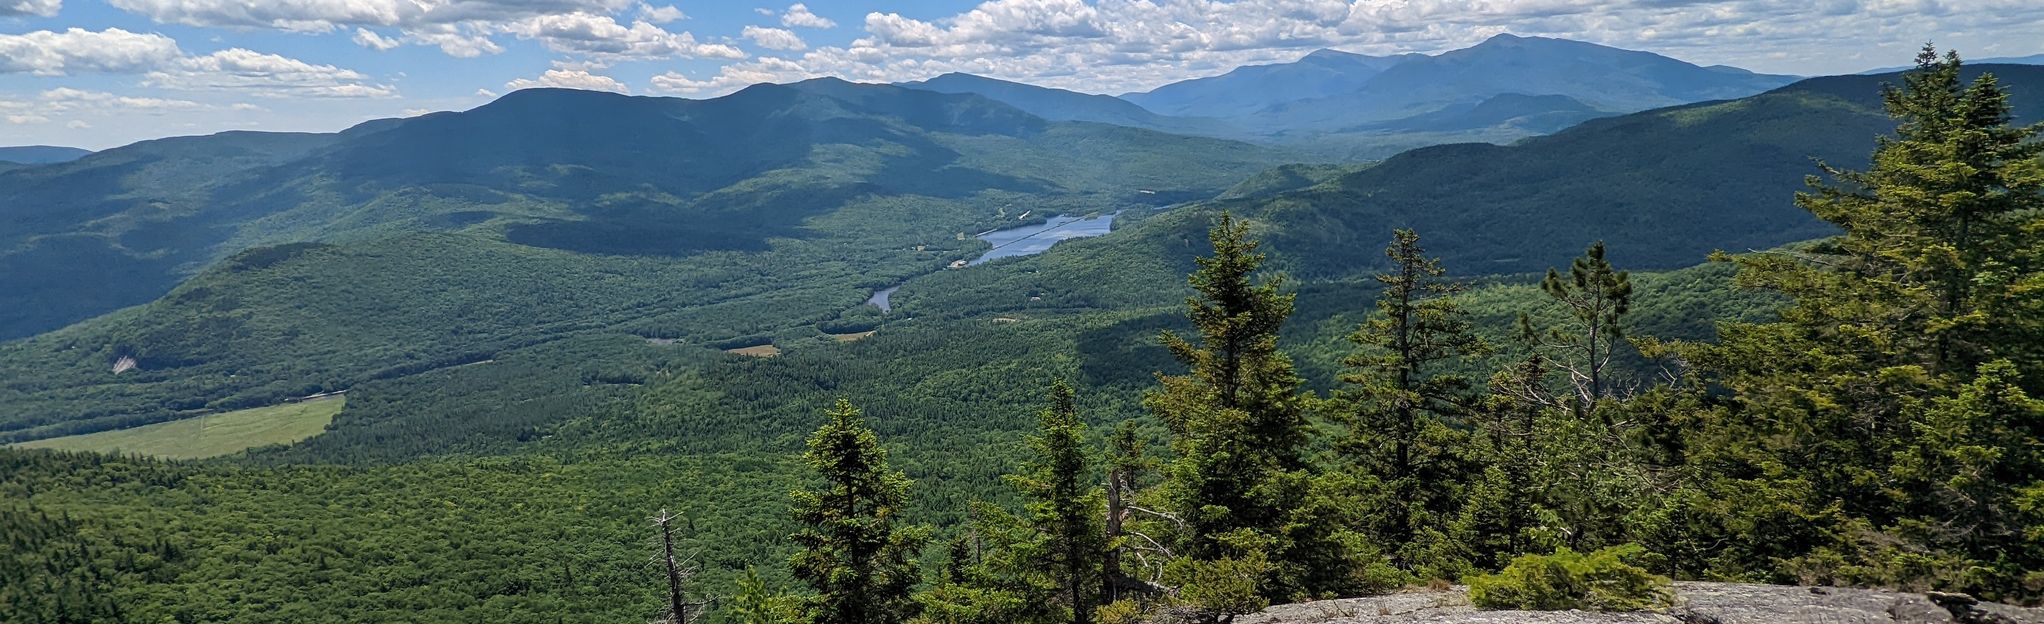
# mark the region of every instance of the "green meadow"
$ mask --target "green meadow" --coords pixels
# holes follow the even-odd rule
[[[293,443],[321,433],[345,404],[345,397],[337,395],[311,400],[214,414],[132,428],[32,441],[15,445],[21,448],[38,448],[142,455],[174,459],[196,459],[225,455],[260,446]]]

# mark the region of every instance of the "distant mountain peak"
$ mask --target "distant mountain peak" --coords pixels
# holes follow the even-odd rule
[[[1302,59],[1312,59],[1316,60],[1333,59],[1339,59],[1346,60],[1364,57],[1365,55],[1343,51],[1331,48],[1322,48],[1305,55]]]

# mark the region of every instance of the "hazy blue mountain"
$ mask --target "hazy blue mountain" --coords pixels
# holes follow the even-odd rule
[[[1123,99],[1105,95],[1090,94],[1001,80],[963,73],[949,73],[928,80],[898,83],[902,87],[948,93],[969,93],[986,97],[1048,120],[1094,122],[1185,133],[1208,134],[1227,134],[1229,129],[1216,120],[1168,116],[1156,113]]]
[[[54,146],[38,145],[34,146],[0,146],[0,162],[23,164],[44,164],[68,162],[89,155],[92,151],[78,148]]]
[[[1373,56],[1323,49],[1290,63],[1244,66],[1220,75],[1171,83],[1146,92],[1123,94],[1122,98],[1155,112],[1168,115],[1204,117],[1231,117],[1251,114],[1275,104],[1342,94],[1357,89],[1368,79],[1397,64],[1424,56],[1416,54]]]
[[[1242,123],[1255,127],[1296,131],[1301,128],[1348,129],[1365,123],[1405,118],[1457,105],[1472,105],[1502,94],[1567,96],[1599,111],[1622,113],[1694,102],[1744,97],[1789,84],[1796,77],[1758,74],[1730,67],[1703,67],[1655,54],[1562,39],[1499,35],[1469,48],[1408,60],[1385,69],[1353,91],[1320,98],[1283,103],[1268,107]]]
[[[1979,59],[1965,58],[1964,61],[1969,64],[2002,64],[2025,65],[2044,65],[2044,53],[2026,56],[2000,57],[1992,57]],[[1864,75],[1882,74],[1905,71],[1913,68],[1902,66],[1894,66],[1868,70],[1860,73]]]

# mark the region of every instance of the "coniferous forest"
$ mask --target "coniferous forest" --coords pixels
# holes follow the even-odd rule
[[[1542,274],[1505,274],[1450,262],[1475,253],[1464,232],[1398,227],[1330,254],[1382,249],[1365,274],[1333,278],[1302,251],[1325,223],[1285,226],[1289,203],[1350,197],[1321,189],[1259,210],[1253,188],[1232,200],[1129,215],[1116,233],[1146,232],[1139,242],[1076,241],[1012,270],[938,273],[904,287],[897,310],[801,316],[789,300],[845,306],[844,293],[821,288],[743,302],[705,350],[648,344],[677,319],[632,320],[633,305],[606,308],[619,325],[574,325],[581,310],[540,296],[494,310],[507,320],[544,312],[544,340],[498,328],[480,339],[415,331],[418,344],[484,345],[401,370],[371,370],[350,343],[307,349],[302,358],[370,371],[340,383],[203,391],[242,398],[347,388],[346,410],[320,436],[196,462],[0,447],[0,619],[10,622],[641,621],[850,624],[1231,622],[1272,605],[1462,584],[1482,609],[1638,611],[1674,606],[1673,580],[1694,580],[1952,592],[2019,606],[2044,604],[2044,145],[1999,80],[1928,48],[1879,95],[1891,128],[1861,161],[1818,163],[1792,202],[1828,235],[1772,247],[1724,250],[1691,267],[1626,267],[1650,240],[1544,240],[1582,252]],[[237,323],[237,340],[262,341],[293,331],[234,311],[231,275],[173,293]],[[75,406],[103,397],[63,386],[57,369],[6,391]],[[167,341],[132,307],[107,333]],[[614,265],[563,278],[586,292],[616,287]],[[972,294],[1001,289],[1027,293],[1027,303],[973,303]],[[1128,260],[1148,247],[1182,250],[1189,262]],[[721,352],[764,343],[788,349],[770,360]],[[103,398],[152,407],[165,388]],[[887,259],[890,272],[954,258]],[[25,346],[89,335],[84,324]]]

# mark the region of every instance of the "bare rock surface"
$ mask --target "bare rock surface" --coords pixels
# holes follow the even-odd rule
[[[1844,624],[2044,624],[2044,609],[2029,609],[1976,601],[1959,594],[1919,594],[1873,590],[1695,582],[1680,582],[1676,583],[1677,605],[1663,612],[1605,613],[1574,611],[1485,611],[1470,605],[1464,588],[1274,606],[1261,613],[1237,619],[1238,624]]]

